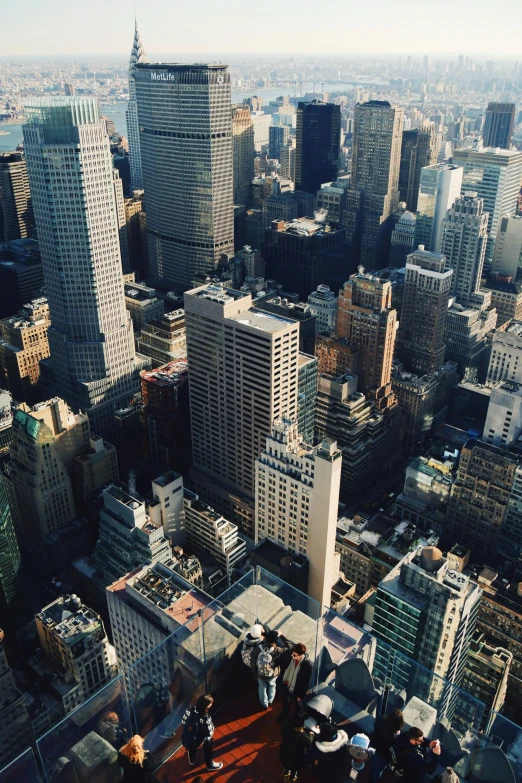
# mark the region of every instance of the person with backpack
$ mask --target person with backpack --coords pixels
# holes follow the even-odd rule
[[[395,758],[394,762],[388,766],[397,773],[401,773],[407,783],[422,783],[426,775],[432,775],[438,766],[441,749],[439,741],[431,741],[424,737],[423,731],[416,727],[410,727],[408,731],[399,736],[393,747]]]
[[[306,730],[304,722],[306,717],[306,713],[295,713],[283,722],[281,726],[282,738],[280,746],[280,759],[285,770],[285,783],[296,783],[299,771],[306,765],[306,755],[311,747],[313,740],[313,736],[312,732]]]
[[[322,783],[334,783],[343,773],[350,743],[348,736],[345,731],[330,723],[322,723],[319,728],[319,734],[307,756],[307,760],[313,774]]]
[[[291,644],[283,635],[277,633],[277,631],[268,631],[265,636],[265,643],[257,656],[256,661],[258,681],[258,692],[260,703],[264,709],[268,709],[273,702],[275,697],[277,680],[280,672],[280,664]],[[280,639],[282,643],[282,647],[277,644]]]
[[[223,762],[214,762],[212,756],[212,741],[214,730],[214,725],[209,712],[215,699],[209,695],[203,695],[198,698],[196,705],[188,708],[183,716],[182,743],[188,752],[190,766],[195,765],[198,748],[202,745],[207,771],[214,771],[223,768]]]
[[[380,779],[385,769],[394,759],[393,747],[396,740],[399,736],[404,724],[403,713],[398,709],[394,709],[390,713],[383,717],[377,718],[371,737],[372,746],[375,748],[375,752],[370,761],[370,775],[372,783]]]
[[[262,625],[258,624],[254,624],[247,633],[244,639],[241,649],[241,657],[244,664],[250,668],[253,676],[257,679],[257,658],[265,641],[264,636],[265,631]]]

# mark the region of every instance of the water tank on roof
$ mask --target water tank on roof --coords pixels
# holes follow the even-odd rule
[[[424,569],[429,572],[436,572],[440,567],[442,563],[442,553],[436,546],[427,546],[422,549],[421,556],[421,564]]]

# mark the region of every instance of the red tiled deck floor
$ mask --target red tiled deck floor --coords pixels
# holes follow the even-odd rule
[[[186,751],[182,748],[167,761],[156,774],[161,783],[191,783],[199,774],[205,782],[220,783],[227,781],[234,783],[282,783],[284,772],[279,757],[280,729],[277,719],[281,709],[280,699],[276,699],[274,706],[267,711],[261,710],[253,682],[251,690],[245,687],[241,694],[237,695],[218,712],[214,720],[216,727],[214,738],[214,760],[223,762],[223,768],[216,772],[207,772],[203,760],[203,752],[200,748],[195,767],[190,767]],[[300,783],[318,783],[307,768],[300,775]],[[367,771],[359,775],[358,782],[367,783]],[[348,779],[348,772],[343,778]]]

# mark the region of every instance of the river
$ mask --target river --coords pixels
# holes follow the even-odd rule
[[[22,140],[22,124],[0,124],[0,152],[13,151]],[[266,103],[283,94],[292,94],[293,89],[289,87],[277,87],[279,88],[257,89],[232,93],[232,103],[241,103],[244,99],[256,94],[260,95]],[[126,121],[125,114],[127,102],[120,102],[111,105],[100,104],[101,113],[114,121],[117,132],[126,137]],[[348,88],[353,88],[353,83],[337,84],[325,83],[325,92],[338,92]],[[303,83],[304,88],[311,91],[312,83]],[[320,83],[316,81],[316,89],[320,89]],[[3,131],[8,135],[3,135]]]

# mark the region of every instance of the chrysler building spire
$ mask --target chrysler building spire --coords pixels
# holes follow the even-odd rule
[[[137,63],[147,63],[148,59],[139,34],[136,17],[135,20],[135,28],[133,44],[129,64],[129,101],[126,115],[127,123],[127,130],[129,149],[129,158],[131,181],[131,186],[133,190],[142,188],[141,157],[135,83],[134,77],[135,67]]]

